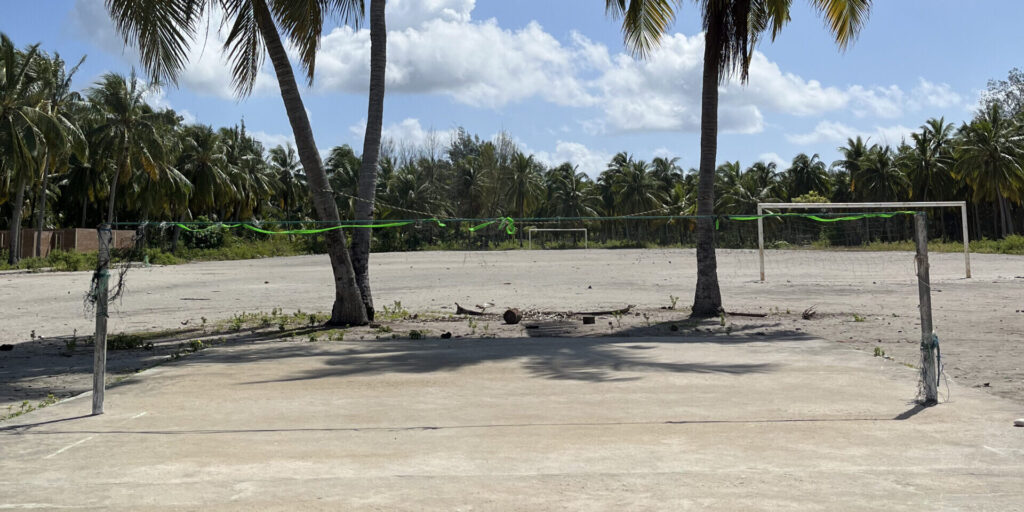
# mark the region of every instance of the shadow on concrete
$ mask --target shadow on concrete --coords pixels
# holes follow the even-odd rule
[[[774,369],[773,364],[737,364],[710,362],[666,361],[654,359],[650,353],[656,346],[619,338],[511,338],[478,340],[434,340],[365,342],[351,347],[339,354],[337,349],[321,354],[330,356],[322,367],[309,369],[294,376],[271,381],[296,381],[362,375],[375,375],[391,373],[425,373],[456,370],[468,366],[497,361],[520,360],[523,367],[534,377],[561,380],[570,380],[599,383],[640,379],[645,372],[661,372],[739,374],[768,372]],[[244,354],[211,353],[202,358],[207,362],[224,364],[243,360],[312,355],[308,346],[282,347],[283,351],[263,355],[249,351]],[[691,339],[658,339],[658,344],[695,342]],[[713,338],[702,342],[718,343]],[[254,381],[247,384],[260,384],[264,381]]]

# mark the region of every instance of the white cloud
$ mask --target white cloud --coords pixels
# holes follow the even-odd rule
[[[278,145],[285,146],[289,144],[295,147],[294,138],[291,134],[274,134],[259,130],[250,130],[246,132],[254,138],[263,144],[264,148],[268,150]]]
[[[943,83],[937,84],[929,81],[923,78],[919,78],[918,85],[911,92],[909,103],[910,108],[917,110],[924,108],[949,108],[963,104],[964,98],[959,94],[953,91],[949,84]]]
[[[871,130],[865,130],[854,128],[841,122],[829,121],[820,121],[812,132],[801,134],[787,134],[786,138],[792,143],[799,145],[809,145],[829,142],[840,143],[844,142],[849,138],[860,136],[870,140],[871,142],[886,145],[896,145],[909,136],[914,130],[903,125],[885,126],[877,126]]]
[[[417,27],[427,21],[435,19],[457,22],[469,22],[476,0],[389,0],[386,6],[386,22],[390,30],[402,29],[410,27]]]
[[[419,93],[447,95],[455,101],[477,107],[497,108],[532,97],[538,97],[557,105],[586,106],[595,101],[576,77],[573,53],[534,21],[519,30],[505,30],[494,19],[478,22],[431,19],[417,26],[388,32],[387,88],[389,93]],[[348,27],[338,27],[324,38],[318,64],[318,81],[320,90],[364,93],[368,83],[369,33],[366,29],[355,31]]]
[[[234,91],[231,85],[231,73],[229,65],[225,61],[222,49],[230,27],[222,25],[223,15],[218,8],[209,13],[209,23],[204,25],[204,30],[198,36],[197,40],[191,41],[187,57],[188,63],[179,75],[179,85],[201,95],[213,96],[225,99],[235,99]],[[121,55],[134,66],[139,64],[138,52],[130,45],[126,46],[113,25],[101,0],[77,0],[70,14],[73,27],[87,39],[108,52]],[[254,95],[266,94],[277,90],[276,79],[264,68],[257,77],[253,92]]]
[[[847,92],[854,104],[852,111],[856,116],[861,117],[871,116],[885,118],[896,118],[902,116],[905,102],[905,96],[902,90],[897,86],[865,88],[859,85],[854,85],[849,88]]]
[[[758,160],[770,163],[775,163],[779,169],[785,169],[789,164],[789,162],[783,158],[777,153],[773,152],[769,152],[758,155]]]
[[[583,172],[592,177],[596,177],[599,173],[605,169],[613,154],[604,151],[594,150],[581,143],[558,140],[554,152],[542,151],[531,151],[523,145],[523,150],[534,155],[537,160],[550,167],[559,165],[565,162],[578,166],[578,171]]]

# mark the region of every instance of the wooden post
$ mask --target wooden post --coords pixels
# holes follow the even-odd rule
[[[107,335],[108,305],[108,297],[110,250],[113,235],[110,224],[103,224],[97,229],[98,235],[98,265],[95,277],[96,283],[95,287],[96,299],[96,326],[94,340],[93,394],[92,415],[98,415],[103,413],[103,407],[105,387]]]
[[[936,353],[936,346],[933,329],[928,255],[927,218],[925,212],[919,212],[915,215],[916,219],[915,239],[916,243],[916,260],[919,295],[919,304],[921,320],[921,349],[922,361],[921,374],[923,395],[922,400],[922,405],[930,406],[938,403],[938,373]]]
[[[764,229],[762,212],[763,212],[761,205],[757,206],[757,212],[758,220],[757,218],[758,238],[759,259],[760,271],[760,281],[765,281],[764,252]]]

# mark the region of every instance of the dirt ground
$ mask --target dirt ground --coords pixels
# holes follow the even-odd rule
[[[293,344],[314,341],[407,338],[413,330],[429,340],[450,332],[454,338],[582,336],[701,336],[708,337],[813,336],[873,353],[878,349],[897,364],[917,365],[920,334],[917,287],[912,254],[891,252],[769,251],[766,257],[766,282],[760,282],[755,251],[725,250],[718,252],[719,277],[728,312],[766,314],[762,317],[730,316],[693,323],[686,319],[695,279],[695,255],[691,249],[473,252],[428,252],[373,254],[371,264],[376,304],[415,315],[393,314],[371,327],[329,332],[308,324],[279,325],[278,319],[297,312],[328,311],[333,297],[327,256],[280,258],[133,269],[128,275],[126,296],[112,307],[110,333],[141,332],[148,347],[110,352],[111,380],[212,345],[278,340]],[[962,254],[931,254],[931,268],[935,329],[940,338],[946,375],[960,383],[1024,404],[1024,256],[976,255],[971,256],[972,279],[965,279]],[[51,393],[60,399],[90,388],[92,319],[82,306],[92,273],[0,273],[0,343],[13,344],[13,350],[0,352],[0,418],[26,400],[35,403]],[[599,315],[595,325],[582,325],[579,317],[553,313],[618,309],[628,305],[635,306],[627,315]],[[456,302],[470,308],[490,302],[489,317],[453,317]],[[523,324],[507,327],[498,316],[508,306],[528,312]],[[801,312],[814,305],[815,314],[809,321],[802,318]],[[229,319],[243,313],[252,314],[233,325]]]

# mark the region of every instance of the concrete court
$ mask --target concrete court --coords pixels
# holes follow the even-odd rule
[[[917,372],[904,366],[820,340],[753,338],[671,341],[648,338],[607,338],[309,343],[273,342],[211,349],[146,372],[108,390],[105,416],[89,417],[90,397],[73,399],[0,424],[0,509],[16,509],[439,510],[1024,510],[1024,429],[1011,426],[1021,412],[1014,403],[950,382],[951,401],[929,409],[913,408]]]

